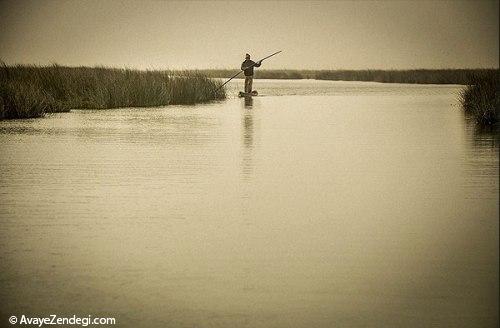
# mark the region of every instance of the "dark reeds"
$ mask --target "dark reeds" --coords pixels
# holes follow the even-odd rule
[[[481,76],[487,76],[499,71],[492,69],[417,69],[415,70],[345,70],[319,71],[316,75],[315,79],[326,80],[361,81],[370,81],[388,83],[428,84],[458,84],[465,85],[469,84],[470,75]]]
[[[283,69],[279,70],[256,69],[254,78],[259,79],[312,79],[323,80],[346,81],[364,81],[390,83],[429,84],[453,84],[468,85],[470,81],[470,76],[488,76],[492,74],[498,74],[498,69],[426,69],[404,70],[287,70]],[[220,69],[201,70],[206,76],[217,78],[229,78],[238,72],[238,70]],[[243,73],[237,78],[244,78]]]
[[[474,75],[470,77],[469,84],[460,94],[460,98],[464,111],[468,114],[473,116],[477,124],[484,126],[493,125],[499,121],[499,112],[498,107],[500,106],[499,93],[499,85],[500,87],[498,71],[496,74],[485,75],[481,76]]]
[[[0,68],[0,118],[19,118],[38,117],[49,112],[64,112],[73,109],[99,109],[123,107],[143,107],[160,106],[174,104],[192,104],[225,98],[225,90],[219,88],[220,82],[212,80],[198,72],[176,71],[178,72],[166,71],[121,69],[100,67],[68,67],[56,65],[48,66],[21,65],[9,66],[3,64]]]

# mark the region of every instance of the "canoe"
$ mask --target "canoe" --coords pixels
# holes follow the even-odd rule
[[[240,91],[238,96],[241,97],[248,97],[257,96],[258,94],[259,93],[255,90],[254,90],[250,93],[242,92]]]

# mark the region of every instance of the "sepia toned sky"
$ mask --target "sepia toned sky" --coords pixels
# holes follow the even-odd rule
[[[263,67],[301,69],[357,69],[462,68],[498,67],[499,45],[499,1],[369,1],[272,2],[206,1],[99,1],[6,1],[0,0],[0,59],[7,63],[34,63],[39,64],[58,63],[64,65],[97,65],[142,68],[238,68],[246,52],[251,53],[254,60],[283,49],[282,54],[266,61]]]

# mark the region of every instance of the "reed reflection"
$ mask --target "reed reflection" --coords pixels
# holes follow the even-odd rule
[[[467,143],[466,170],[468,174],[467,182],[464,188],[469,189],[472,197],[489,199],[494,198],[498,198],[498,165],[500,161],[498,152],[500,144],[500,139],[499,128],[495,126],[491,127],[481,127],[474,123],[476,121],[467,120],[465,124]]]

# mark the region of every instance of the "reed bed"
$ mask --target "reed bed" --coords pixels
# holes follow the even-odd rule
[[[193,104],[226,98],[225,90],[219,87],[221,83],[205,76],[198,72],[186,71],[164,71],[150,70],[146,71],[99,67],[68,67],[56,65],[48,66],[22,65],[8,66],[4,64],[0,66],[0,119],[39,117],[50,112],[66,112],[72,109],[100,109],[124,107],[144,107],[161,106],[175,104]]]
[[[492,75],[480,76],[471,76],[469,85],[460,93],[460,98],[464,111],[475,118],[476,123],[482,126],[488,126],[493,125],[499,121],[499,109],[500,104],[499,95],[500,90],[499,75],[497,74],[490,74]]]

